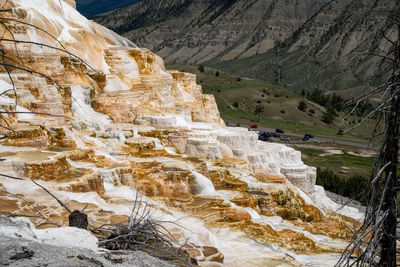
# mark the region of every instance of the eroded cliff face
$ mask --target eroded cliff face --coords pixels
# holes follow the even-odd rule
[[[395,9],[395,1],[391,0],[374,1],[370,0],[343,0],[339,1],[321,0],[289,0],[285,1],[273,0],[234,0],[230,1],[212,0],[171,0],[167,1],[145,0],[131,6],[102,15],[94,20],[116,31],[141,46],[147,47],[162,57],[167,63],[204,64],[246,77],[261,79],[295,91],[308,90],[318,87],[328,90],[346,90],[345,95],[359,94],[374,83],[380,84],[379,75],[386,74],[385,70],[376,72],[381,58],[370,56],[367,52],[380,54],[390,49],[390,44],[383,35],[394,40],[393,31],[394,24],[388,20],[388,14]]]
[[[245,129],[225,127],[212,95],[204,95],[193,74],[164,69],[163,60],[146,49],[142,49],[105,28],[87,20],[75,10],[72,1],[37,0],[11,0],[6,4],[9,9],[4,15],[43,28],[46,32],[30,25],[3,19],[12,34],[2,27],[3,35],[27,42],[19,44],[0,42],[1,47],[14,61],[47,75],[50,79],[18,69],[11,69],[11,78],[6,74],[0,74],[0,108],[4,111],[16,110],[24,113],[3,114],[13,131],[1,131],[9,137],[0,142],[1,174],[31,178],[39,181],[64,201],[72,209],[81,209],[88,203],[86,211],[93,222],[114,223],[124,220],[130,213],[138,191],[156,214],[165,221],[178,221],[182,228],[172,224],[166,225],[178,240],[189,242],[185,248],[195,259],[233,266],[250,266],[277,263],[291,265],[310,262],[334,263],[350,234],[345,225],[353,222],[347,216],[358,217],[357,211],[348,208],[340,210],[341,214],[332,212],[339,207],[325,197],[322,187],[315,187],[315,168],[304,165],[299,152],[280,144],[258,142],[256,134]],[[28,180],[20,181],[0,177],[1,211],[33,214],[38,211],[60,224],[66,224],[67,214],[56,202]],[[16,89],[16,97],[11,89],[13,82]],[[42,44],[52,45],[58,49],[48,47]]]

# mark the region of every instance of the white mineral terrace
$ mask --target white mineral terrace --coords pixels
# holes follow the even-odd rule
[[[270,226],[275,231],[287,229],[302,234],[326,251],[337,251],[345,246],[345,242],[332,239],[327,236],[314,234],[278,216],[266,216],[254,209],[233,203],[243,192],[232,190],[220,190],[202,171],[228,171],[247,189],[260,192],[269,191],[290,190],[305,203],[325,216],[328,211],[333,211],[359,220],[363,216],[357,209],[339,206],[326,196],[323,187],[315,186],[316,168],[303,164],[300,152],[281,144],[260,142],[256,133],[243,128],[226,127],[220,116],[213,96],[203,94],[195,75],[165,70],[162,59],[145,49],[140,49],[126,39],[85,18],[76,11],[72,0],[9,0],[10,4],[17,7],[13,14],[30,23],[46,29],[71,52],[88,62],[95,71],[80,61],[48,48],[35,46],[19,46],[23,61],[32,62],[32,67],[56,79],[64,87],[65,92],[42,77],[33,76],[22,72],[11,73],[15,84],[18,103],[16,110],[23,112],[32,111],[59,115],[54,117],[23,113],[10,118],[18,134],[0,144],[0,157],[5,160],[0,163],[0,173],[30,179],[35,170],[42,168],[44,176],[54,173],[51,177],[34,177],[65,202],[91,203],[100,210],[129,216],[137,193],[132,181],[127,182],[123,172],[135,163],[159,163],[164,168],[175,169],[188,174],[195,184],[196,197],[218,201],[225,207],[242,212],[257,224]],[[333,266],[338,259],[338,254],[300,255],[277,246],[258,242],[252,239],[243,231],[234,231],[227,226],[215,227],[189,213],[173,208],[160,199],[156,188],[150,196],[142,195],[143,199],[150,204],[156,218],[179,223],[182,227],[166,223],[167,229],[180,232],[182,241],[187,240],[199,246],[214,246],[223,253],[225,266],[289,266],[284,263],[294,261],[309,266]],[[17,181],[0,176],[0,184],[10,193],[24,195],[36,203],[57,207],[57,203],[29,180]],[[54,39],[32,27],[14,35],[19,39],[53,44]],[[95,191],[81,192],[69,190],[75,185],[85,181],[88,176],[101,179],[99,186],[104,194]],[[0,96],[0,110],[12,110],[15,102],[13,91]],[[40,237],[44,240],[52,238],[61,244],[71,244],[65,237],[69,230],[61,230],[58,237],[50,230]],[[0,76],[0,94],[12,88],[8,74]],[[168,180],[162,185],[188,189],[184,181]],[[260,181],[256,175],[270,175],[283,182],[277,183]],[[145,156],[128,152],[132,147],[138,150],[148,148],[150,154]],[[73,152],[79,153],[96,159],[91,161],[73,158]],[[67,176],[68,171],[73,171],[81,176]],[[93,248],[89,239],[86,247]],[[68,179],[57,179],[64,174]],[[9,230],[0,229],[0,234]],[[156,133],[167,133],[161,137]],[[196,158],[201,164],[196,166]],[[41,229],[35,233],[41,235]]]

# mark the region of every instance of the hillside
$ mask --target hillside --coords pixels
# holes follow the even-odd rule
[[[322,121],[323,115],[327,112],[326,108],[284,88],[258,80],[250,79],[237,76],[208,67],[202,73],[197,66],[177,65],[168,65],[168,68],[175,69],[196,74],[198,83],[202,86],[204,94],[205,93],[214,95],[222,118],[228,124],[234,126],[238,124],[245,126],[256,124],[261,127],[271,129],[280,128],[290,132],[302,135],[306,133],[310,133],[320,137],[339,139],[349,141],[354,141],[360,143],[366,142],[371,134],[375,121],[373,120],[368,120],[362,125],[343,136],[337,134],[340,129],[347,129],[352,127],[362,117],[354,115],[348,117],[345,111],[338,112],[338,115],[330,125]],[[298,108],[300,101],[305,101],[307,108],[301,112]],[[263,106],[263,110],[259,116],[254,113],[256,106]]]
[[[168,63],[203,64],[226,70],[235,74],[264,80],[295,91],[310,90],[316,87],[326,90],[337,90],[346,95],[358,94],[366,88],[377,83],[384,71],[376,72],[379,60],[364,53],[368,51],[377,53],[387,49],[387,42],[382,39],[382,31],[390,38],[391,27],[386,19],[387,15],[384,11],[392,10],[395,4],[393,0],[374,1],[370,0],[343,0],[339,1],[323,0],[288,1],[270,0],[240,0],[230,1],[204,0],[190,1],[176,0],[164,2],[153,0],[147,0],[95,19],[101,24],[118,32],[143,47],[148,47],[159,54]]]

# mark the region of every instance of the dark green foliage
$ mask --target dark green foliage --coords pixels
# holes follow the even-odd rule
[[[374,110],[374,108],[372,104],[367,100],[365,101],[359,105],[355,111],[355,112],[358,116],[362,116],[367,114]]]
[[[256,102],[259,104],[261,104],[261,101],[259,100]]]
[[[285,110],[281,110],[280,113],[285,114]]]
[[[310,93],[305,93],[306,98],[314,102],[331,110],[331,111],[327,113],[331,113],[330,115],[337,116],[337,112],[343,111],[349,113],[352,107],[345,106],[345,103],[350,101],[334,93],[330,95],[325,95],[323,91],[317,88],[316,88]],[[359,116],[363,116],[373,111],[374,107],[369,101],[364,101],[355,109],[354,113]],[[328,114],[326,119],[322,121],[331,124],[327,122],[331,119]],[[301,93],[303,96],[303,91]]]
[[[325,95],[323,91],[320,89],[316,88],[310,93],[306,93],[306,98],[320,105],[328,108],[329,106],[337,111],[342,111],[344,108],[345,99],[338,95],[337,96],[334,92],[332,95]],[[302,90],[302,94],[303,96],[303,92]]]
[[[198,70],[203,73],[204,73],[205,69],[204,65],[199,65]]]
[[[264,106],[261,104],[257,104],[254,111],[254,114],[260,116],[263,111],[264,113]]]
[[[313,109],[309,109],[309,113],[311,114],[315,114],[315,110]]]
[[[304,89],[302,89],[301,94],[304,98],[306,94],[306,93]]]
[[[327,104],[327,100],[326,96],[325,96],[323,91],[317,88],[315,88],[311,93],[307,91],[306,98],[322,106],[324,106]]]
[[[306,102],[302,100],[302,102],[301,100],[298,106],[298,109],[304,112],[305,110],[306,112],[307,107],[308,107],[306,103],[304,103]]]
[[[218,70],[217,70],[215,74],[216,77],[219,77],[220,74]]]
[[[240,105],[236,102],[234,102],[233,105],[233,107],[238,108],[239,106]]]
[[[351,177],[346,177],[338,175],[333,172],[329,170],[318,168],[317,171],[317,177],[316,184],[324,187],[325,190],[359,201],[363,204],[367,204],[368,194],[367,190],[369,182],[367,178],[359,175],[355,175]]]
[[[324,113],[322,119],[321,119],[324,123],[329,124],[331,124],[333,122],[334,118],[334,116],[332,116],[332,115],[328,113]]]
[[[239,78],[237,78],[237,81],[240,82],[242,80],[239,76]]]
[[[328,108],[327,112],[323,114],[322,119],[321,119],[324,123],[329,124],[331,124],[334,120],[337,115],[336,111],[332,108]]]

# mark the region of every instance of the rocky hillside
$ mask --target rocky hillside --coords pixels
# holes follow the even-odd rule
[[[284,1],[276,0],[240,0],[228,1],[206,0],[178,0],[168,1],[146,0],[102,17],[98,17],[96,21],[116,31],[143,47],[148,47],[159,54],[167,63],[206,64],[240,75],[262,79],[298,91],[302,89],[309,90],[318,87],[328,90],[348,90],[348,94],[360,92],[368,86],[377,82],[384,71],[376,71],[379,60],[363,53],[370,51],[378,53],[389,46],[382,36],[384,32],[390,38],[391,26],[387,19],[387,11],[393,10],[395,0],[376,1],[372,0],[307,0],[303,1],[293,0]]]
[[[91,227],[128,221],[139,195],[142,202],[136,206],[137,212],[159,219],[176,241],[175,246],[180,247],[202,265],[227,266],[282,265],[286,266],[334,264],[351,236],[352,218],[360,219],[360,213],[355,208],[341,207],[327,198],[323,188],[315,185],[316,169],[303,163],[299,151],[281,144],[258,141],[258,135],[243,128],[226,127],[220,116],[214,97],[203,93],[194,74],[165,69],[163,60],[149,50],[136,47],[133,43],[111,31],[87,19],[77,12],[74,0],[9,0],[1,12],[4,26],[1,33],[7,40],[0,40],[0,50],[6,55],[1,62],[6,67],[0,75],[0,114],[3,118],[0,145],[0,214],[16,214],[28,216],[37,228],[45,228],[49,225],[68,226],[68,212],[31,180],[44,186],[68,206],[70,210],[85,210]],[[65,230],[61,228],[49,231],[55,236]]]

